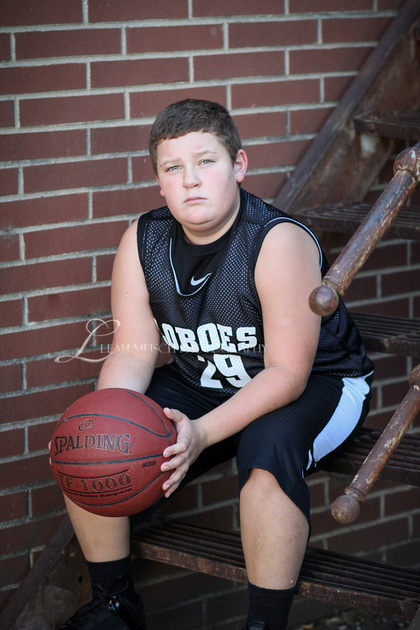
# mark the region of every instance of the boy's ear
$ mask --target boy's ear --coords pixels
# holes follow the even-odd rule
[[[160,192],[159,190],[161,196],[164,197],[165,197],[165,196],[161,187],[158,176],[156,175],[155,177],[160,190]]]
[[[234,171],[236,180],[239,184],[244,180],[248,165],[248,158],[246,152],[242,149],[240,149],[237,154],[234,165]]]

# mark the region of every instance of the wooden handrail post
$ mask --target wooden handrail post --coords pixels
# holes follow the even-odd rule
[[[333,265],[324,277],[321,285],[312,292],[309,298],[309,303],[312,310],[319,315],[324,316],[329,315],[336,310],[339,300],[351,283],[353,279],[374,249],[417,186],[420,180],[420,140],[416,145],[400,153],[394,164],[394,176],[373,207],[347,244]]]
[[[409,380],[410,389],[359,470],[349,486],[344,490],[345,494],[335,500],[331,510],[333,517],[339,522],[345,524],[352,523],[360,514],[360,503],[364,502],[368,493],[378,478],[389,458],[395,450],[420,409],[420,363],[412,370]]]

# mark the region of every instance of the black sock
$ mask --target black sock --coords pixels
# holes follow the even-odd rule
[[[116,591],[127,585],[127,589],[124,595],[130,598],[134,598],[135,594],[131,558],[130,554],[126,557],[115,561],[103,562],[86,562],[92,585],[98,585],[111,594]]]
[[[258,587],[248,582],[249,603],[248,622],[253,620],[267,623],[269,630],[285,630],[296,587],[284,590],[275,590]]]

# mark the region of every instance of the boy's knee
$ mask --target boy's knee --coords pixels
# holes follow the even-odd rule
[[[269,472],[263,469],[257,468],[252,468],[249,473],[247,481],[244,487],[246,487],[248,491],[254,491],[262,496],[268,495],[274,492],[279,492],[280,487],[275,477]]]

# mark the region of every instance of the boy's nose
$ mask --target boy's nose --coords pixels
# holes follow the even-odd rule
[[[200,180],[197,173],[195,169],[185,169],[184,174],[184,186],[189,188],[192,187],[199,185],[200,181]]]

